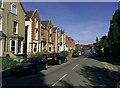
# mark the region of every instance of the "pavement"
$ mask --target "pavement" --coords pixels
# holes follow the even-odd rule
[[[11,75],[3,77],[2,80],[2,84],[3,88],[10,87],[14,88],[21,87],[30,87],[34,88],[47,87],[56,87],[60,86],[64,87],[73,88],[77,86],[79,86],[81,88],[85,87],[92,88],[97,86],[101,88],[108,88],[112,87],[113,88],[117,88],[117,85],[120,80],[120,74],[118,69],[116,65],[113,65],[109,63],[94,59],[95,58],[89,57],[89,58],[85,56],[79,56],[81,57],[72,58],[68,58],[68,62],[60,65],[49,65],[48,69],[47,70],[43,70],[37,73],[29,75],[23,76],[15,76]]]

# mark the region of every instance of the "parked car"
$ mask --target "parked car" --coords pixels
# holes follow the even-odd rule
[[[80,57],[82,55],[81,51],[78,51]]]
[[[47,69],[47,59],[46,58],[36,57],[31,57],[26,60],[24,60],[19,64],[18,64],[14,67],[11,69],[11,72],[14,74],[24,74],[33,73],[37,71],[39,71],[43,69]]]
[[[55,63],[60,65],[60,64],[68,62],[67,61],[66,55],[65,57],[62,53],[52,53],[50,54],[49,54],[47,58],[49,64],[50,63]]]
[[[103,55],[102,50],[96,50],[94,54],[95,56],[102,57]]]
[[[78,57],[79,56],[79,52],[73,52],[72,55],[72,57]]]
[[[81,51],[81,54],[84,55],[85,53],[85,51]]]

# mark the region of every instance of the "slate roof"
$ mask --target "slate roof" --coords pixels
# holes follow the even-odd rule
[[[53,27],[53,28],[54,33],[57,29],[57,27]]]
[[[30,21],[29,20],[32,16],[34,12],[35,11],[27,11],[26,14],[26,21]]]
[[[41,24],[45,27],[48,25],[49,21],[50,20],[44,20],[46,21],[41,21]]]
[[[61,34],[64,34],[65,33],[62,29],[61,32]]]

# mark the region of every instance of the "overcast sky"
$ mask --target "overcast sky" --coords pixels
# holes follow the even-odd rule
[[[104,35],[107,35],[109,28],[111,18],[112,20],[112,15],[113,15],[116,9],[118,9],[118,5],[117,2],[73,2],[75,3],[71,2],[72,3],[68,2],[23,2],[23,5],[26,11],[35,10],[33,9],[38,9],[41,20],[52,20],[52,22],[55,27],[59,27],[66,32],[67,35],[73,38],[77,43],[78,40],[80,44],[85,44],[94,43],[96,38],[96,37],[100,37]]]

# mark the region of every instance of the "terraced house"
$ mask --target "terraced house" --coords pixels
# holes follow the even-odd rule
[[[36,10],[32,11],[27,11],[26,13],[25,26],[28,26],[27,33],[27,54],[33,54],[39,52],[40,52],[40,42],[41,44],[40,37],[41,30],[40,23],[41,25],[40,20],[40,19],[37,8]]]
[[[41,24],[41,51],[45,50],[49,50],[47,49],[48,45],[47,47],[48,43],[48,32],[46,28],[44,28],[46,27]]]
[[[53,27],[53,31],[54,41],[54,52],[59,52],[59,50],[58,47],[59,49],[58,44],[59,38],[58,37],[59,29],[60,31],[59,27]]]
[[[58,39],[57,37],[58,42],[57,47],[59,53],[61,50],[62,42],[61,31],[59,27],[58,32]]]
[[[64,39],[65,33],[62,29],[61,31],[61,50],[59,51],[65,51],[65,46],[64,48],[65,41],[65,37]]]
[[[41,23],[45,28],[47,31],[47,48],[48,52],[53,52],[54,50],[54,44],[53,31],[53,25],[51,20],[44,20],[46,21],[41,21]]]
[[[69,54],[70,56],[75,48],[75,43],[74,39],[73,39],[70,37],[69,36],[67,40],[68,52],[69,50]]]
[[[2,0],[0,0],[0,57],[7,55],[5,54],[10,54],[19,55],[23,54],[24,37],[25,35],[24,31],[25,29],[25,11],[20,1],[19,3],[19,0],[15,0],[18,2],[5,2]]]

